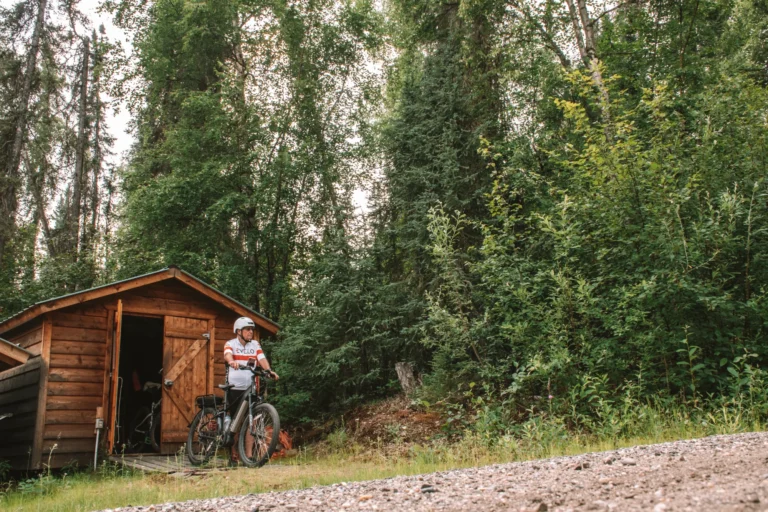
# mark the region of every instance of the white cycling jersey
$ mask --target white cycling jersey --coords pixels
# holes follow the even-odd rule
[[[243,346],[237,337],[228,341],[224,347],[224,355],[228,353],[233,355],[235,361],[241,364],[245,364],[249,359],[255,358],[258,362],[266,358],[259,343],[255,340],[250,341]],[[250,370],[235,370],[230,367],[228,371],[228,380],[229,384],[234,385],[234,389],[241,390],[247,389],[250,385],[251,379],[253,375]]]

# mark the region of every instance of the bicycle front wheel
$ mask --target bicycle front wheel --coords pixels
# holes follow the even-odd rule
[[[280,420],[276,410],[271,404],[263,403],[252,406],[250,418],[246,418],[240,430],[238,442],[238,452],[241,460],[247,467],[259,467],[265,464],[275,451],[280,430]]]
[[[194,465],[199,465],[208,461],[216,452],[218,448],[219,436],[219,431],[215,408],[202,408],[194,418],[191,424],[186,445],[187,455],[190,462]]]

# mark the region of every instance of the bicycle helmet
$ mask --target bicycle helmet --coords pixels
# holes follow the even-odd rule
[[[247,317],[240,317],[235,321],[234,326],[233,332],[237,335],[238,330],[248,327],[255,328],[256,327],[254,322],[251,318]]]

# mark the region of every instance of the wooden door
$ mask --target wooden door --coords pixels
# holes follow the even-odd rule
[[[209,321],[201,319],[167,316],[164,322],[163,377],[161,415],[161,452],[167,454],[176,452],[186,442],[189,425],[195,414],[195,397],[209,393],[209,372],[214,371],[209,363]]]
[[[121,338],[123,319],[123,304],[121,300],[118,300],[114,318],[112,325],[113,329],[112,334],[111,358],[109,386],[110,399],[109,402],[109,420],[107,436],[107,453],[113,453],[118,440],[116,434],[117,426],[118,402],[118,384],[120,357]]]

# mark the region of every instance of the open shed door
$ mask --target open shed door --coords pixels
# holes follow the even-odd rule
[[[110,393],[109,406],[109,421],[107,437],[107,453],[114,453],[117,436],[116,436],[118,408],[118,385],[120,354],[121,336],[123,320],[122,318],[123,304],[121,300],[118,300],[114,320],[112,325],[111,342],[111,353],[109,393]]]
[[[195,414],[195,396],[211,393],[209,389],[213,370],[211,345],[209,340],[213,322],[208,320],[182,317],[166,316],[164,324],[162,405],[161,410],[161,453],[168,454],[176,452],[187,439],[188,427]]]

